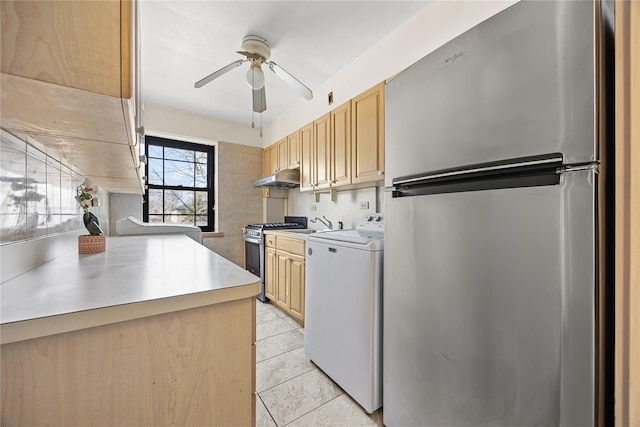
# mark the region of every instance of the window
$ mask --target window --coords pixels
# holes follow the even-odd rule
[[[214,231],[214,160],[214,146],[196,144],[149,136],[145,136],[147,162],[146,166],[147,186],[143,211],[143,217],[144,221],[155,223],[170,223],[189,224],[198,226],[204,231]]]

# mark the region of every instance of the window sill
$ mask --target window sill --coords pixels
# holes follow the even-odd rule
[[[218,237],[224,237],[224,233],[222,232],[203,232],[202,235],[203,238]]]

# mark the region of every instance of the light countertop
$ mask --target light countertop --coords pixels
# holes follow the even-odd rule
[[[145,236],[107,237],[107,251],[99,254],[81,255],[74,250],[0,285],[1,308],[0,315],[1,344],[144,317],[256,296],[260,288],[259,278],[182,234]]]
[[[268,230],[270,231],[265,231],[265,234],[268,235],[280,236],[299,240],[303,240],[306,241],[308,236],[314,234],[314,233],[307,234],[303,233],[294,232],[285,230]]]

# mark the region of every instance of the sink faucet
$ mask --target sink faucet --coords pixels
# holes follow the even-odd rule
[[[333,229],[333,225],[332,222],[323,215],[324,220],[320,218],[316,217],[315,219],[312,219],[309,221],[315,224],[318,220],[319,221],[323,224],[330,229]]]

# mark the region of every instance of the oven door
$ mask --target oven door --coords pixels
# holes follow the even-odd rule
[[[246,270],[260,277],[261,285],[260,292],[257,297],[260,301],[265,302],[269,301],[265,295],[264,276],[264,249],[262,239],[245,237],[244,239],[245,247],[245,258]]]

